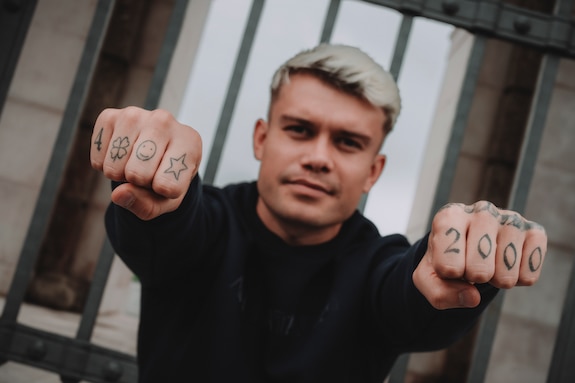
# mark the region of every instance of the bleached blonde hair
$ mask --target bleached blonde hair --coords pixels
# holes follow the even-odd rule
[[[350,46],[323,43],[313,48],[300,52],[280,66],[273,76],[271,86],[271,99],[273,103],[283,85],[289,82],[290,75],[298,73],[308,73],[345,92],[366,101],[383,110],[387,118],[383,128],[385,134],[391,131],[396,122],[401,109],[401,101],[398,88],[392,76],[369,56],[358,48]]]

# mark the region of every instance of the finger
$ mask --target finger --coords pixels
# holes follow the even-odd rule
[[[547,236],[544,229],[540,226],[532,222],[528,222],[528,228],[525,234],[525,241],[523,245],[518,281],[517,285],[528,286],[532,285],[540,278],[541,270],[547,251]]]
[[[100,113],[95,123],[91,138],[90,158],[92,167],[97,170],[102,171],[104,161],[108,148],[111,137],[113,132],[114,122],[119,111],[115,109],[106,109]]]
[[[431,261],[426,254],[414,272],[413,279],[415,286],[434,308],[441,310],[445,309],[469,307],[470,308],[479,305],[481,298],[480,294],[476,287],[465,281],[456,279],[447,280],[441,278],[436,274]]]
[[[507,289],[515,286],[518,280],[521,261],[521,257],[525,236],[524,224],[525,220],[518,213],[510,211],[501,211],[499,231],[497,237],[497,244],[495,262],[495,273],[490,283],[495,287]]]
[[[163,214],[176,210],[180,203],[183,197],[176,199],[167,198],[154,193],[152,190],[139,187],[129,183],[125,183],[117,187],[112,193],[111,198],[112,202],[128,210],[142,220],[151,220]]]
[[[475,283],[486,283],[492,279],[495,271],[495,256],[497,244],[497,235],[499,227],[499,223],[497,218],[498,214],[494,214],[494,205],[486,201],[480,201],[472,205],[468,206],[464,210],[468,211],[470,220],[468,232],[466,259],[466,268],[464,277],[467,281]]]
[[[133,149],[134,143],[137,140],[142,122],[147,112],[141,109],[133,107],[129,107],[122,110],[115,120],[113,130],[104,160],[103,165],[103,172],[106,177],[113,180],[122,181],[126,180],[125,173],[125,168]]]
[[[450,204],[442,208],[436,215],[432,223],[432,228],[429,239],[429,246],[433,268],[439,277],[446,279],[459,279],[464,277],[466,257],[465,254],[466,248],[468,217],[463,213],[462,205]]]
[[[201,140],[198,133],[190,127],[183,125],[177,126],[178,134],[173,136],[168,144],[164,155],[153,180],[152,188],[156,193],[169,198],[177,198],[186,193],[193,177],[196,175],[200,161],[202,149],[201,144]]]
[[[134,144],[134,148],[126,164],[124,172],[126,181],[145,188],[152,189],[152,183],[166,149],[168,141],[166,137],[168,133],[168,129],[151,129],[145,130],[143,129]]]

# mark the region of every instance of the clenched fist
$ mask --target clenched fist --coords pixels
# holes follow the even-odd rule
[[[161,110],[149,111],[134,107],[130,107],[123,109],[106,109],[97,118],[91,140],[91,163],[93,168],[100,171],[110,180],[126,182],[114,190],[111,197],[113,202],[129,210],[143,220],[148,220],[176,209],[180,205],[192,179],[196,175],[202,153],[201,139],[198,133],[190,127],[178,123],[170,113]]]
[[[547,237],[544,228],[536,223],[526,220],[516,212],[497,209],[491,202],[481,201],[472,205],[454,204],[445,205],[434,217],[426,253],[414,272],[413,277],[414,284],[434,308],[441,309],[464,307],[476,307],[480,302],[480,294],[473,284],[478,283],[488,283],[498,288],[507,289],[516,286],[532,285],[538,280],[547,249]]]

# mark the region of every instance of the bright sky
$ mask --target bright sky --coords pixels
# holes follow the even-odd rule
[[[398,84],[402,97],[403,108],[397,124],[385,143],[383,151],[387,156],[387,164],[383,174],[370,193],[364,214],[376,224],[382,234],[404,233],[407,226],[427,136],[431,123],[447,59],[452,27],[423,19],[415,19]],[[256,179],[259,163],[253,158],[251,138],[254,122],[261,117],[265,117],[269,100],[268,91],[272,74],[279,65],[299,51],[318,45],[329,0],[268,0],[265,4],[230,128],[215,183],[219,185]],[[189,80],[189,85],[179,118],[200,132],[204,143],[204,157],[200,173],[202,174],[207,160],[251,4],[251,0],[213,0],[197,58]],[[385,68],[389,69],[401,15],[393,10],[355,0],[342,1],[331,42],[353,45],[363,49]]]

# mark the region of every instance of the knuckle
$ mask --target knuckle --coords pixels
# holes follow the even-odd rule
[[[171,125],[174,121],[174,119],[173,115],[169,112],[165,110],[159,109],[157,109],[151,112],[150,113],[150,118],[154,126],[162,127],[166,127]]]
[[[115,181],[123,181],[124,179],[124,171],[123,167],[120,167],[104,163],[102,170],[104,175],[108,178]]]
[[[528,277],[521,276],[519,279],[519,284],[523,286],[531,286],[535,284],[537,282],[538,278],[537,276],[526,276]]]
[[[143,113],[148,113],[145,110],[138,107],[132,106],[131,106],[124,108],[122,111],[122,115],[121,119],[123,124],[129,126],[127,127],[131,127],[136,124],[140,119],[141,118]]]
[[[179,197],[182,193],[177,185],[175,185],[163,177],[155,177],[152,184],[152,188],[154,192],[162,196],[169,198],[175,198]]]
[[[466,270],[465,274],[465,278],[469,281],[477,283],[484,283],[488,282],[492,279],[493,275],[492,271],[485,267],[473,267]]]
[[[130,183],[140,186],[145,186],[151,184],[151,178],[146,172],[139,168],[130,166],[126,166],[125,171],[125,179]]]
[[[96,157],[92,155],[90,160],[91,164],[91,167],[96,170],[102,171],[103,169],[103,159],[101,158],[96,158]]]
[[[463,275],[463,267],[456,265],[444,263],[440,263],[440,264],[435,265],[435,269],[438,275],[439,275],[444,278],[450,279],[461,278]]]
[[[98,116],[96,120],[96,124],[102,124],[108,121],[110,121],[114,119],[114,118],[118,112],[118,110],[114,108],[106,108],[101,111]]]
[[[505,289],[510,289],[517,285],[517,279],[512,277],[501,277],[499,278],[494,278],[490,283],[494,286],[498,288]]]

